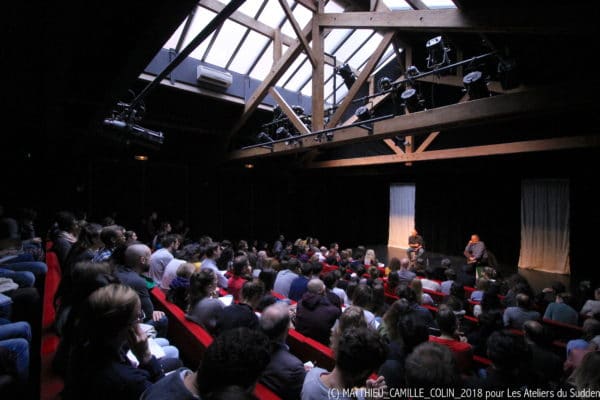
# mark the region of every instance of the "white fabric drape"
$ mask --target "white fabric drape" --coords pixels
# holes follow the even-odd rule
[[[414,217],[415,215],[415,184],[392,184],[390,187],[390,205],[389,228],[388,246],[403,248],[408,248],[408,238],[412,229],[414,229],[415,223]]]
[[[569,181],[565,180],[530,180],[522,182],[521,199],[521,240],[520,255],[518,264],[520,268],[533,269],[552,273],[569,274],[570,270],[569,252],[570,248],[570,231],[569,227],[570,221]]]

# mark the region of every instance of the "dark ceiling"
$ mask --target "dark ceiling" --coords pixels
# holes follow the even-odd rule
[[[195,1],[152,2],[107,0],[102,1],[43,3],[9,2],[3,11],[5,34],[1,52],[5,65],[3,92],[4,96],[5,129],[1,155],[3,160],[72,158],[93,157],[127,157],[138,149],[134,145],[127,146],[117,135],[98,134],[99,121],[106,117],[117,100],[129,100],[128,89],[139,91],[147,82],[136,81],[138,75],[195,5]],[[596,27],[598,5],[591,8],[588,2],[585,9],[590,25],[581,33],[576,31],[558,35],[533,34],[527,35],[495,34],[484,37],[476,34],[449,34],[447,39],[452,47],[461,49],[465,57],[480,54],[490,43],[500,51],[516,59],[524,82],[530,85],[551,84],[562,81],[574,81],[583,84],[597,75],[593,57],[599,48],[594,38],[589,36],[590,26]],[[147,98],[145,123],[149,128],[165,131],[167,138],[157,155],[165,159],[197,158],[199,151],[210,149],[207,156],[211,161],[218,160],[224,153],[223,134],[242,111],[241,105],[218,101],[160,86]],[[401,38],[415,47],[414,63],[421,62],[423,44],[433,33],[405,33]],[[520,13],[513,2],[484,2],[502,6],[503,13]],[[469,12],[483,2],[460,1]],[[257,121],[265,118],[264,114],[256,117],[244,131],[249,132]],[[539,1],[525,4],[544,12]],[[368,2],[353,1],[357,9],[363,9]]]

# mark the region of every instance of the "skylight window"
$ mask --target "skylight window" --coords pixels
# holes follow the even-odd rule
[[[237,47],[247,29],[241,25],[230,20],[227,20],[223,25],[213,45],[206,58],[206,62],[223,67],[224,67]]]
[[[251,31],[238,51],[229,67],[232,70],[239,73],[246,74],[257,56],[262,49],[269,41],[267,37],[255,32]]]

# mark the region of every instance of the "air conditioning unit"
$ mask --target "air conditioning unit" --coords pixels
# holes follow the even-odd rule
[[[224,71],[208,67],[200,64],[197,68],[197,82],[207,84],[223,88],[227,88],[231,85],[233,81],[233,77],[231,73]]]

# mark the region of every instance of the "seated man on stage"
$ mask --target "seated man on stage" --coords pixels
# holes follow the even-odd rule
[[[482,265],[486,265],[488,260],[488,256],[485,243],[478,238],[480,237],[476,234],[471,235],[471,240],[467,244],[464,251],[464,254],[467,259],[467,264],[473,267],[481,266]]]
[[[409,247],[407,250],[407,257],[412,261],[423,255],[425,251],[424,246],[424,241],[422,236],[418,234],[417,230],[413,229],[408,239],[408,243]]]

